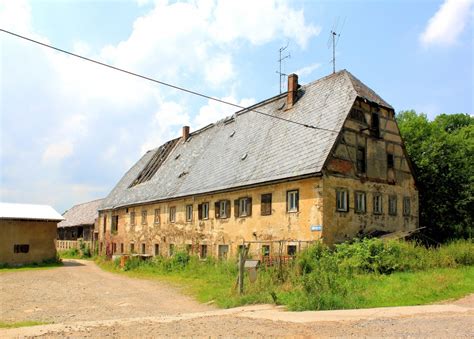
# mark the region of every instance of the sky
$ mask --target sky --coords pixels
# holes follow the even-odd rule
[[[331,29],[339,33],[336,48],[336,70],[347,69],[375,91],[398,111],[411,109],[428,114],[431,119],[442,113],[473,113],[474,0],[406,1],[288,1],[247,0],[231,1],[199,0],[192,1],[110,0],[0,0],[0,28],[16,33],[165,82],[184,87],[244,106],[249,106],[279,93],[278,50],[285,45],[290,56],[282,64],[284,74],[298,73],[300,83],[307,83],[332,73],[332,50],[328,44]],[[192,131],[232,114],[234,108],[145,81],[48,49],[0,32],[0,202],[50,204],[62,213],[73,205],[106,196],[127,170],[147,151],[178,135],[183,125],[190,125]]]

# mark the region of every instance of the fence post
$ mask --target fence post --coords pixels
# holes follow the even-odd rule
[[[244,288],[244,261],[243,247],[242,249],[239,253],[239,278],[238,282],[239,288],[239,292],[242,296]]]

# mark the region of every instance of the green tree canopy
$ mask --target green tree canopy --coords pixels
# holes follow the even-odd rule
[[[412,110],[400,112],[397,116],[397,121],[409,156],[415,168],[415,175],[420,196],[420,226],[426,226],[426,234],[438,241],[444,241],[455,238],[474,236],[474,197],[474,118],[466,114],[442,114],[436,117],[433,121],[429,121],[425,114],[418,114]]]

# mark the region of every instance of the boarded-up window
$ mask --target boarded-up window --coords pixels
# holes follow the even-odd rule
[[[366,171],[366,151],[365,147],[358,147],[357,150],[356,158],[357,164],[356,162],[357,168],[357,172],[360,173],[365,173]]]
[[[292,191],[287,191],[287,212],[298,212],[299,208],[299,191],[297,190],[290,190]]]
[[[273,214],[272,213],[272,194],[270,193],[268,194],[262,194],[261,197],[261,215],[265,215],[264,216]]]

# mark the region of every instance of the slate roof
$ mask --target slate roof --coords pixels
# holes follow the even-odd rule
[[[96,200],[80,204],[74,206],[68,210],[63,214],[64,220],[59,223],[57,227],[67,227],[89,225],[94,225],[95,221],[98,216],[98,209],[104,199]]]
[[[132,184],[156,152],[162,152],[162,147],[149,151],[126,173],[100,206],[102,210],[223,190],[270,181],[316,174],[320,172],[331,149],[356,98],[361,97],[388,108],[393,108],[373,91],[347,71],[343,70],[302,86],[298,91],[298,100],[292,109],[286,110],[286,93],[267,100],[232,115],[193,133],[186,142],[179,141],[150,180],[134,186]],[[326,130],[308,128],[256,113],[248,109],[253,109],[280,117],[319,127]]]
[[[27,204],[9,203],[0,203],[0,219],[7,219],[30,220],[55,221],[59,221],[64,219],[55,209],[48,205]]]

